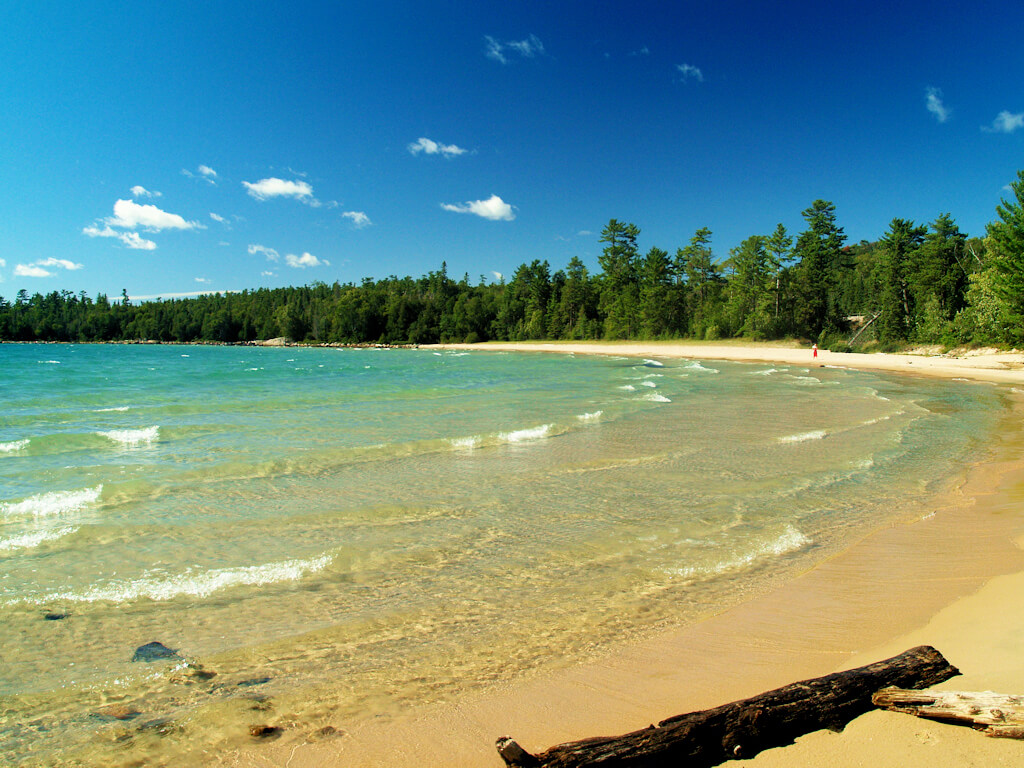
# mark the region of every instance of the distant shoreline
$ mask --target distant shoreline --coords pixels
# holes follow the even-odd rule
[[[943,355],[932,353],[842,353],[821,349],[815,358],[813,349],[784,343],[718,342],[632,342],[581,341],[577,342],[488,342],[477,344],[452,344],[422,345],[421,348],[496,351],[616,355],[631,357],[711,359],[741,362],[771,362],[805,366],[822,366],[881,371],[988,382],[1024,385],[1024,353],[1013,351],[1006,352],[990,349],[965,351]]]

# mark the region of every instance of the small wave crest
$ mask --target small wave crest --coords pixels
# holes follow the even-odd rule
[[[470,450],[480,446],[484,440],[479,436],[468,436],[470,437],[453,438],[449,441],[454,448],[459,449],[466,449]]]
[[[635,391],[636,387],[632,385],[628,384],[617,387],[621,390],[628,391]]]
[[[44,517],[64,514],[76,511],[94,503],[99,499],[103,485],[99,485],[93,488],[82,489],[74,491],[61,491],[44,493],[31,496],[19,502],[10,502],[0,503],[0,511],[6,516],[27,516]]]
[[[577,420],[584,423],[593,422],[599,420],[603,413],[602,409],[597,411],[588,413],[581,414],[577,416]]]
[[[69,526],[56,529],[38,531],[11,537],[0,540],[0,551],[25,548],[32,548],[48,541],[52,541],[73,533],[78,530],[78,526]]]
[[[153,426],[148,428],[129,430],[119,430],[101,431],[96,434],[107,438],[113,442],[128,447],[149,444],[157,440],[159,435],[159,426]]]
[[[668,403],[672,402],[670,399],[656,392],[652,392],[643,396],[643,400],[650,402]]]
[[[720,372],[718,369],[710,368],[704,366],[699,362],[696,361],[685,367],[692,370],[716,374]]]
[[[796,443],[824,439],[827,435],[826,430],[815,430],[802,433],[799,433],[778,438],[777,441],[784,444]]]
[[[652,381],[645,380],[641,382],[641,386],[643,386],[651,388],[656,388],[657,384],[656,383]]]
[[[712,577],[750,567],[758,562],[796,552],[813,544],[813,540],[791,525],[787,525],[786,529],[776,538],[756,545],[746,552],[713,564],[670,569],[669,573],[683,578]]]
[[[328,554],[305,560],[294,559],[258,565],[206,570],[197,572],[191,569],[177,575],[162,578],[148,574],[137,579],[94,586],[82,592],[66,592],[47,595],[44,602],[100,602],[126,603],[141,599],[165,601],[184,596],[204,598],[218,591],[238,586],[262,586],[281,582],[297,580],[309,574],[321,571],[331,563],[332,559]]]
[[[517,443],[521,442],[541,439],[548,436],[553,427],[553,424],[545,424],[536,427],[500,433],[498,436],[501,441],[508,443]]]
[[[30,441],[29,439],[23,439],[10,442],[0,443],[0,454],[5,453],[11,453],[19,451],[28,446]]]
[[[644,359],[643,364],[646,367],[651,367],[658,368],[665,367],[663,363],[659,361],[651,359]]]
[[[129,406],[120,406],[116,407],[98,408],[93,411],[99,413],[104,412],[125,412],[129,410]]]

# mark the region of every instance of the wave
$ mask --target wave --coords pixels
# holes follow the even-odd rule
[[[41,361],[36,361],[40,364],[57,364],[57,365],[61,364],[61,361],[55,360],[39,360]]]
[[[815,431],[804,432],[777,438],[777,442],[786,444],[803,442],[807,441],[824,439],[827,435],[827,430],[813,430]]]
[[[94,412],[100,413],[101,412],[125,412],[129,410],[130,406],[120,406],[116,407],[110,407],[104,408],[94,409]]]
[[[4,539],[0,539],[0,551],[4,550],[26,548],[32,548],[48,541],[52,541],[75,532],[80,528],[77,526],[69,526],[61,528],[34,532]]]
[[[576,417],[578,421],[583,422],[590,422],[597,421],[602,416],[603,412],[601,409],[597,411],[588,413],[581,414]]]
[[[787,525],[786,529],[776,538],[755,546],[747,552],[739,554],[734,557],[712,564],[673,569],[669,569],[667,573],[688,579],[699,577],[712,577],[733,571],[745,569],[761,561],[783,556],[803,549],[813,544],[813,540],[791,525]]]
[[[716,374],[720,372],[718,369],[709,368],[704,366],[699,362],[696,361],[685,367],[689,369],[699,371]]]
[[[780,369],[774,368],[771,368],[752,372],[750,375],[756,375],[767,376],[776,373],[780,372]],[[782,369],[783,371],[787,369]]]
[[[651,402],[668,403],[672,402],[670,399],[658,393],[653,392],[643,396],[643,400]]]
[[[34,495],[19,502],[10,502],[0,503],[0,511],[6,516],[28,516],[43,517],[61,515],[79,510],[92,504],[99,500],[103,486],[99,485],[95,487],[73,491],[58,491]]]
[[[158,439],[159,433],[159,426],[153,426],[148,428],[129,430],[120,430],[102,431],[95,433],[101,436],[105,437],[114,442],[127,447],[131,447],[151,443]]]
[[[641,382],[641,386],[649,387],[650,388],[656,388],[657,384],[655,382],[646,380]]]
[[[11,453],[19,451],[28,446],[30,442],[29,438],[10,442],[0,443],[0,453]]]
[[[618,388],[625,391],[635,391],[636,388],[633,385],[627,384],[619,387]]]
[[[473,449],[480,446],[484,440],[479,436],[469,436],[471,437],[453,438],[449,441],[452,446],[458,449]]]
[[[546,424],[535,427],[497,434],[500,441],[510,443],[515,443],[540,439],[548,436],[554,425],[552,424]]]
[[[190,569],[182,573],[164,578],[148,575],[133,580],[93,586],[82,592],[59,592],[32,599],[21,598],[7,604],[30,602],[40,603],[55,602],[111,602],[121,604],[141,599],[165,601],[184,596],[203,598],[221,590],[242,586],[261,586],[288,581],[295,581],[307,575],[321,571],[331,563],[333,558],[327,554],[306,560],[288,560],[259,565],[217,569],[196,572]]]
[[[650,359],[644,359],[643,366],[647,367],[651,367],[658,368],[664,367],[663,363],[659,361]]]

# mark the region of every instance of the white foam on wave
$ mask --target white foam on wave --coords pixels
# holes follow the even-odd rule
[[[180,574],[163,578],[149,574],[137,579],[94,586],[82,592],[65,592],[47,595],[43,602],[104,602],[124,603],[142,599],[164,601],[183,596],[205,598],[217,591],[240,586],[262,586],[287,581],[293,581],[324,569],[333,560],[328,554],[306,560],[288,560],[259,565],[198,571],[190,569]]]
[[[649,367],[664,367],[663,363],[659,361],[651,359],[644,359],[643,365]]]
[[[78,530],[78,526],[70,526],[57,529],[46,530],[25,534],[4,539],[0,539],[0,551],[7,550],[25,548],[33,548],[47,541],[51,541],[73,533]]]
[[[581,414],[577,416],[577,419],[582,422],[591,422],[599,420],[603,413],[602,409],[597,411]]]
[[[508,443],[515,443],[545,438],[551,431],[553,424],[540,425],[540,426],[503,433],[499,433],[499,439]]]
[[[806,432],[794,434],[778,438],[778,442],[784,444],[805,442],[807,441],[824,439],[827,435],[826,430],[815,430]]]
[[[19,502],[10,502],[0,503],[0,512],[7,516],[24,516],[33,515],[37,517],[60,515],[79,510],[96,502],[100,497],[103,485],[99,485],[93,488],[82,489],[74,491],[56,491],[31,496]]]
[[[37,362],[40,364],[61,364],[61,361],[55,360],[42,360]]]
[[[30,441],[29,439],[23,439],[10,442],[0,443],[0,453],[12,453],[21,450],[29,445]]]
[[[658,393],[653,393],[653,392],[643,396],[643,400],[651,402],[668,403],[672,402],[670,399]]]
[[[633,385],[627,384],[619,387],[618,388],[625,391],[635,391],[636,388]]]
[[[159,433],[159,425],[146,428],[131,430],[119,430],[101,431],[96,433],[116,443],[129,447],[152,443],[158,439]]]
[[[747,568],[760,561],[789,554],[810,546],[814,541],[792,525],[787,525],[783,533],[774,539],[756,546],[747,552],[714,564],[673,569],[669,569],[669,573],[683,578],[706,577],[718,575]]]
[[[751,375],[756,375],[767,376],[779,372],[779,369],[773,368],[752,372]]]
[[[481,445],[483,439],[479,436],[468,436],[470,437],[453,438],[449,441],[454,448],[461,449],[473,449]]]
[[[655,382],[646,380],[641,382],[641,386],[649,387],[650,388],[656,388],[657,384]]]
[[[704,366],[699,362],[696,361],[685,367],[689,369],[695,370],[703,372],[712,373],[716,374],[720,372],[718,369],[709,368]]]
[[[791,376],[799,385],[810,386],[821,385],[822,381],[816,377],[799,375],[801,376]]]
[[[94,412],[100,413],[101,412],[126,412],[131,408],[128,406],[119,406],[117,407],[113,407],[94,409]]]

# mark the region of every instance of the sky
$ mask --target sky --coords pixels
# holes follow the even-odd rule
[[[561,270],[575,255],[597,272],[601,231],[612,218],[639,226],[641,253],[655,246],[673,252],[706,226],[718,261],[750,234],[768,234],[781,222],[795,235],[804,228],[801,212],[818,199],[830,200],[850,242],[879,239],[895,216],[926,224],[947,211],[967,234],[980,236],[1024,163],[1024,3],[1016,2],[675,2],[303,2],[13,2],[0,2],[0,296],[61,290],[146,299],[223,291],[425,275],[446,265],[449,277],[493,281],[538,258]]]

